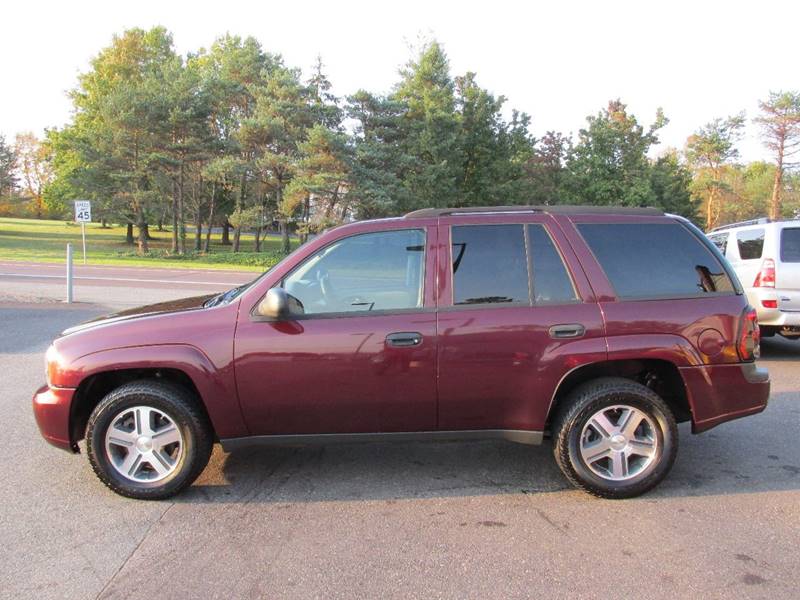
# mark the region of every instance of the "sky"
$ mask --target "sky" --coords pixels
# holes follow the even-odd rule
[[[88,70],[90,59],[111,42],[112,35],[132,27],[165,26],[173,35],[176,48],[181,54],[208,46],[223,33],[255,36],[267,51],[282,54],[287,64],[308,71],[320,54],[337,95],[348,95],[360,88],[379,93],[389,92],[420,40],[436,39],[446,48],[453,76],[474,70],[482,87],[507,98],[507,107],[530,113],[535,136],[550,130],[576,134],[589,114],[595,114],[613,98],[621,98],[644,126],[652,122],[659,106],[671,121],[660,133],[661,147],[683,148],[687,136],[711,119],[745,111],[749,122],[739,149],[743,161],[769,158],[750,119],[758,114],[758,102],[771,90],[800,89],[800,64],[796,32],[800,17],[800,2],[683,0],[626,2],[569,0],[513,2],[498,0],[447,2],[407,0],[391,3],[347,0],[271,2],[146,0],[115,2],[21,0],[5,3],[0,9],[0,132],[10,141],[18,132],[31,131],[40,136],[45,128],[63,126],[70,118],[71,104],[65,93],[75,85],[78,73]]]

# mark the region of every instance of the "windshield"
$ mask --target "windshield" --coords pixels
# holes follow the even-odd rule
[[[281,265],[291,257],[299,250],[307,245],[313,238],[310,237],[305,243],[301,245],[275,264],[269,268],[250,282],[233,288],[215,296],[204,303],[203,307],[211,307],[229,303],[237,298],[251,287],[260,281],[277,267]]]

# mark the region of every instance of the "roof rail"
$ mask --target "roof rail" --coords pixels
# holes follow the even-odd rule
[[[468,207],[456,208],[428,208],[416,210],[403,215],[405,219],[428,218],[446,216],[515,213],[528,213],[532,212],[554,214],[597,214],[651,216],[664,216],[663,210],[649,207],[639,208],[607,206],[588,206],[566,205],[542,206],[521,206]]]
[[[753,219],[737,222],[716,227],[711,230],[711,232],[718,231],[744,226],[763,224],[771,223],[773,220],[769,218],[764,217],[764,218]]]

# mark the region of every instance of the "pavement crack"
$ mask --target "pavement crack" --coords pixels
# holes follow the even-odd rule
[[[99,600],[130,560],[136,553],[141,545],[146,540],[154,526],[162,522],[167,513],[177,504],[173,502],[162,512],[158,519],[152,522],[134,548],[115,572],[108,580],[101,590],[100,590],[94,600]]]

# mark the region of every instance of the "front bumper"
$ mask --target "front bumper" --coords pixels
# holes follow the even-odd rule
[[[767,407],[770,390],[769,372],[764,368],[757,367],[755,363],[741,363],[728,365],[710,365],[695,367],[685,367],[680,369],[686,388],[688,399],[692,414],[692,433],[700,433],[728,421],[761,412]]]
[[[70,414],[72,399],[76,390],[71,388],[56,388],[45,385],[38,389],[32,399],[34,415],[42,436],[51,444],[59,448],[72,452],[78,452],[77,444],[71,441],[70,430]]]

